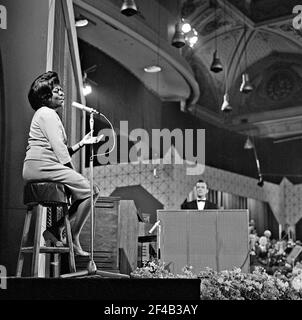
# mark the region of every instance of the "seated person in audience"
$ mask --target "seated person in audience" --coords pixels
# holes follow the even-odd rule
[[[269,243],[270,242],[271,234],[272,233],[268,230],[266,230],[264,231],[264,235],[267,239]]]
[[[255,222],[252,218],[249,223],[249,234],[252,234],[255,229],[256,231]]]
[[[258,246],[259,252],[264,252],[262,253],[268,252],[268,241],[266,237],[265,236],[261,236],[259,240],[259,244]]]
[[[265,236],[261,236],[259,240],[259,243],[256,244],[256,252],[257,260],[256,265],[260,265],[264,267],[266,267],[267,266],[269,262],[268,255],[267,239]]]
[[[181,206],[181,209],[202,210],[214,209],[218,209],[217,205],[207,200],[207,195],[209,191],[206,182],[202,180],[198,180],[195,187],[196,189],[197,199],[192,201],[188,202],[185,200]]]
[[[250,235],[249,233],[249,245],[251,253],[251,255],[255,255],[256,253],[256,245],[258,245],[259,237],[258,238],[255,228],[251,233]]]
[[[288,254],[291,252],[295,245],[294,241],[291,239],[290,238],[287,242],[285,250],[285,253]]]

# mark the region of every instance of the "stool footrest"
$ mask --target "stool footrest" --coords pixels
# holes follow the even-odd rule
[[[69,253],[70,250],[69,247],[40,247],[40,249],[39,253]],[[33,252],[33,248],[32,246],[30,247],[25,247],[21,248],[21,252],[24,253],[31,253]]]
[[[60,274],[61,263],[60,265],[61,258],[60,254],[67,254],[69,267],[71,273],[76,272],[75,260],[72,239],[71,227],[68,212],[68,207],[70,204],[70,193],[68,189],[64,184],[60,183],[46,181],[32,182],[27,183],[24,188],[24,204],[27,205],[27,212],[25,217],[16,271],[16,276],[21,278],[24,261],[27,253],[31,254],[31,263],[30,276],[37,277],[43,273],[45,277],[58,277]],[[61,247],[51,246],[59,243],[43,241],[43,234],[44,230],[48,225],[52,226],[63,218],[67,243],[67,247]],[[33,228],[33,237],[30,236],[31,225]],[[45,258],[41,259],[41,254],[46,254]],[[46,214],[43,208],[48,207]],[[32,218],[34,214],[36,218],[34,222]],[[59,216],[58,208],[61,208]],[[53,265],[53,270],[49,267]]]

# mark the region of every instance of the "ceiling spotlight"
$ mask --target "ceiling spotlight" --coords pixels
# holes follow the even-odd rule
[[[242,76],[242,82],[240,88],[240,92],[244,93],[248,93],[252,91],[253,89],[253,87],[251,83],[250,82],[248,73],[243,73]]]
[[[177,48],[181,48],[182,47],[186,44],[185,40],[185,36],[183,31],[182,30],[182,22],[177,22],[175,26],[175,31],[174,35],[172,39],[172,45]]]
[[[87,19],[83,18],[84,19],[77,19],[75,22],[75,26],[78,27],[84,27],[88,25],[88,23],[89,23]]]
[[[87,73],[88,72],[84,71],[83,80],[83,95],[85,96],[89,95],[92,91],[92,87],[91,86],[87,81]]]
[[[127,16],[131,16],[137,14],[138,10],[134,0],[124,0],[120,12],[121,10],[121,13]]]
[[[182,19],[182,24],[181,28],[184,33],[186,33],[190,32],[192,28],[190,24],[190,23],[184,21],[186,20]]]
[[[92,89],[91,85],[90,85],[86,83],[85,83],[83,87],[83,92],[84,96],[85,96],[89,95],[92,91]]]
[[[150,65],[152,66],[148,66],[144,68],[144,71],[148,73],[156,73],[161,71],[161,67],[156,65]]]
[[[229,103],[229,97],[228,93],[225,93],[224,95],[224,99],[221,109],[221,111],[225,112],[229,112],[232,111],[232,108],[230,104]]]
[[[249,137],[248,137],[244,145],[244,149],[253,149],[254,147],[253,143],[252,142]]]

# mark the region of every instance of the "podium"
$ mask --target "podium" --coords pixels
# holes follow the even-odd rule
[[[248,210],[205,210],[201,211],[195,210],[157,210],[157,219],[160,220],[161,228],[160,240],[157,247],[160,248],[161,260],[164,261],[169,271],[175,274],[181,274],[183,266],[193,266],[193,272],[197,274],[208,266],[216,271],[231,270],[235,267],[240,267],[243,272],[249,272]]]
[[[137,209],[133,200],[122,200],[118,197],[99,197],[95,206],[95,225],[94,248],[94,260],[98,269],[110,272],[115,272],[129,274],[137,268],[138,229]],[[90,216],[82,229],[80,237],[81,244],[84,250],[90,251]],[[89,261],[89,257],[76,256],[76,265],[77,271],[85,270]]]

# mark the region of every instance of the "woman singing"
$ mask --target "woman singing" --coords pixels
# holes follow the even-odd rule
[[[64,106],[64,93],[60,85],[59,79],[56,72],[49,71],[41,75],[35,79],[31,86],[28,94],[28,98],[31,106],[35,111],[30,128],[28,143],[23,169],[23,177],[26,182],[31,181],[50,181],[64,184],[71,194],[71,205],[69,209],[74,250],[75,254],[85,256],[90,255],[81,248],[79,238],[80,232],[88,217],[90,210],[90,198],[91,194],[89,181],[75,170],[71,160],[71,156],[82,147],[86,144],[91,144],[99,142],[97,137],[91,138],[90,133],[83,138],[80,142],[71,147],[67,147],[66,143],[67,141],[65,130],[61,121],[56,111]],[[49,240],[56,246],[63,246],[62,239],[62,233],[64,226],[64,217],[55,224],[46,230],[43,234],[44,240]],[[99,189],[95,186],[94,195],[95,202],[99,194]]]

